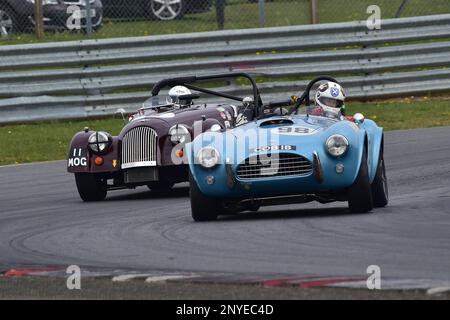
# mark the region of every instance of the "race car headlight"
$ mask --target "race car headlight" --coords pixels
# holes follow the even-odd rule
[[[169,133],[170,139],[173,144],[185,143],[190,135],[189,129],[186,126],[182,125],[174,125],[176,126],[172,126],[169,130]]]
[[[197,159],[199,164],[205,168],[210,168],[214,167],[218,163],[220,159],[220,155],[218,151],[215,148],[211,147],[205,147],[200,150],[197,155]]]
[[[88,145],[90,150],[94,152],[99,154],[104,152],[108,150],[112,143],[112,138],[110,134],[105,132],[99,131],[91,134],[88,140]]]
[[[349,145],[348,141],[344,136],[336,134],[329,137],[326,142],[326,148],[329,154],[335,157],[338,157],[344,155],[347,150]]]

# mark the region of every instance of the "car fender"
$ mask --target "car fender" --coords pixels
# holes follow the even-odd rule
[[[32,4],[26,1],[2,0],[4,1],[0,1],[0,4],[6,5],[7,6],[14,11],[14,13],[18,15],[19,16],[24,17],[29,16],[34,14],[34,4]]]
[[[199,183],[198,178],[200,177],[204,177],[209,173],[214,173],[214,176],[218,179],[216,183],[226,185],[227,176],[225,166],[225,160],[222,156],[219,162],[214,168],[206,169],[200,166],[196,161],[196,154],[202,147],[209,146],[213,146],[218,149],[221,155],[225,154],[226,145],[223,143],[216,143],[218,142],[225,141],[229,144],[233,144],[235,141],[235,136],[226,132],[213,132],[209,131],[197,136],[194,141],[185,145],[185,149],[190,172],[202,193],[206,194],[205,185],[204,183]]]
[[[185,152],[187,156],[188,165],[189,171],[195,182],[199,188],[200,188],[200,185],[197,177],[201,175],[196,174],[196,170],[199,165],[195,163],[194,145],[194,141],[185,145]],[[201,190],[201,188],[200,191],[205,192]]]
[[[349,142],[349,150],[346,154],[344,159],[351,155],[351,169],[347,166],[346,170],[351,170],[352,174],[352,184],[356,179],[361,165],[363,152],[364,147],[367,142],[366,131],[353,122],[347,121],[341,121],[328,128],[325,132],[325,137],[323,145],[324,153],[327,153],[325,146],[325,142],[328,137],[334,134],[340,134],[345,136]],[[346,163],[349,160],[345,160]]]
[[[368,157],[369,177],[371,184],[375,178],[377,169],[378,162],[381,154],[384,147],[384,135],[383,128],[377,126],[375,122],[371,120],[366,119],[361,126],[364,128],[367,134],[368,142]]]
[[[197,135],[195,131],[194,134],[196,134],[193,138],[195,139],[198,135],[209,130],[210,130],[213,125],[218,125],[223,129],[225,129],[224,125],[219,120],[211,118],[209,118],[202,122],[202,132],[199,132]]]
[[[93,173],[112,172],[120,170],[120,160],[118,152],[119,148],[119,141],[118,137],[114,137],[108,153],[100,155],[104,160],[102,165],[97,165],[94,163],[96,155],[88,149],[88,140],[90,136],[95,131],[82,131],[75,134],[71,141],[68,152],[67,163],[67,171],[71,173],[89,172]]]

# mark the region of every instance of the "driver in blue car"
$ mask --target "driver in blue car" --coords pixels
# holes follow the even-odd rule
[[[345,99],[345,93],[343,88],[338,83],[332,82],[326,82],[318,87],[315,96],[315,105],[311,109],[309,113],[310,115],[327,117],[342,120],[346,119],[345,116],[345,107],[344,103]]]

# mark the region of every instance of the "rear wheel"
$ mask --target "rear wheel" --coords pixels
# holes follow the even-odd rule
[[[357,178],[353,184],[348,191],[348,202],[350,211],[354,213],[365,213],[371,211],[373,208],[373,203],[371,187],[369,179],[367,160],[367,153],[366,149],[364,149],[361,163]]]
[[[377,170],[375,178],[371,185],[373,201],[374,207],[385,207],[388,203],[389,197],[388,190],[388,186],[386,174],[384,158],[383,153],[381,153],[380,158],[378,162]]]
[[[193,221],[209,221],[216,220],[219,212],[222,210],[220,203],[217,199],[204,196],[199,189],[196,182],[193,178],[189,172],[190,192],[190,198],[192,214]]]
[[[78,192],[82,200],[87,202],[104,200],[107,194],[107,183],[106,179],[102,179],[97,175],[90,173],[75,173],[76,187],[77,185]]]

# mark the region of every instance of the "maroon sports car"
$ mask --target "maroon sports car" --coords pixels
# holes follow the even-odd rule
[[[255,81],[245,73],[233,73],[199,77],[195,76],[162,80],[153,87],[152,95],[136,113],[130,115],[127,123],[117,137],[103,131],[92,131],[88,127],[74,135],[70,145],[67,164],[67,172],[74,173],[79,196],[85,201],[94,201],[103,200],[109,191],[146,185],[154,192],[168,192],[175,183],[188,181],[188,169],[184,161],[183,146],[199,134],[207,130],[225,130],[252,120],[262,103]],[[192,85],[196,82],[230,80],[230,78],[247,78],[252,86],[252,95],[243,98]],[[189,92],[175,97],[158,95],[163,87],[176,87],[180,86]],[[198,103],[199,93],[227,99],[226,103]]]

